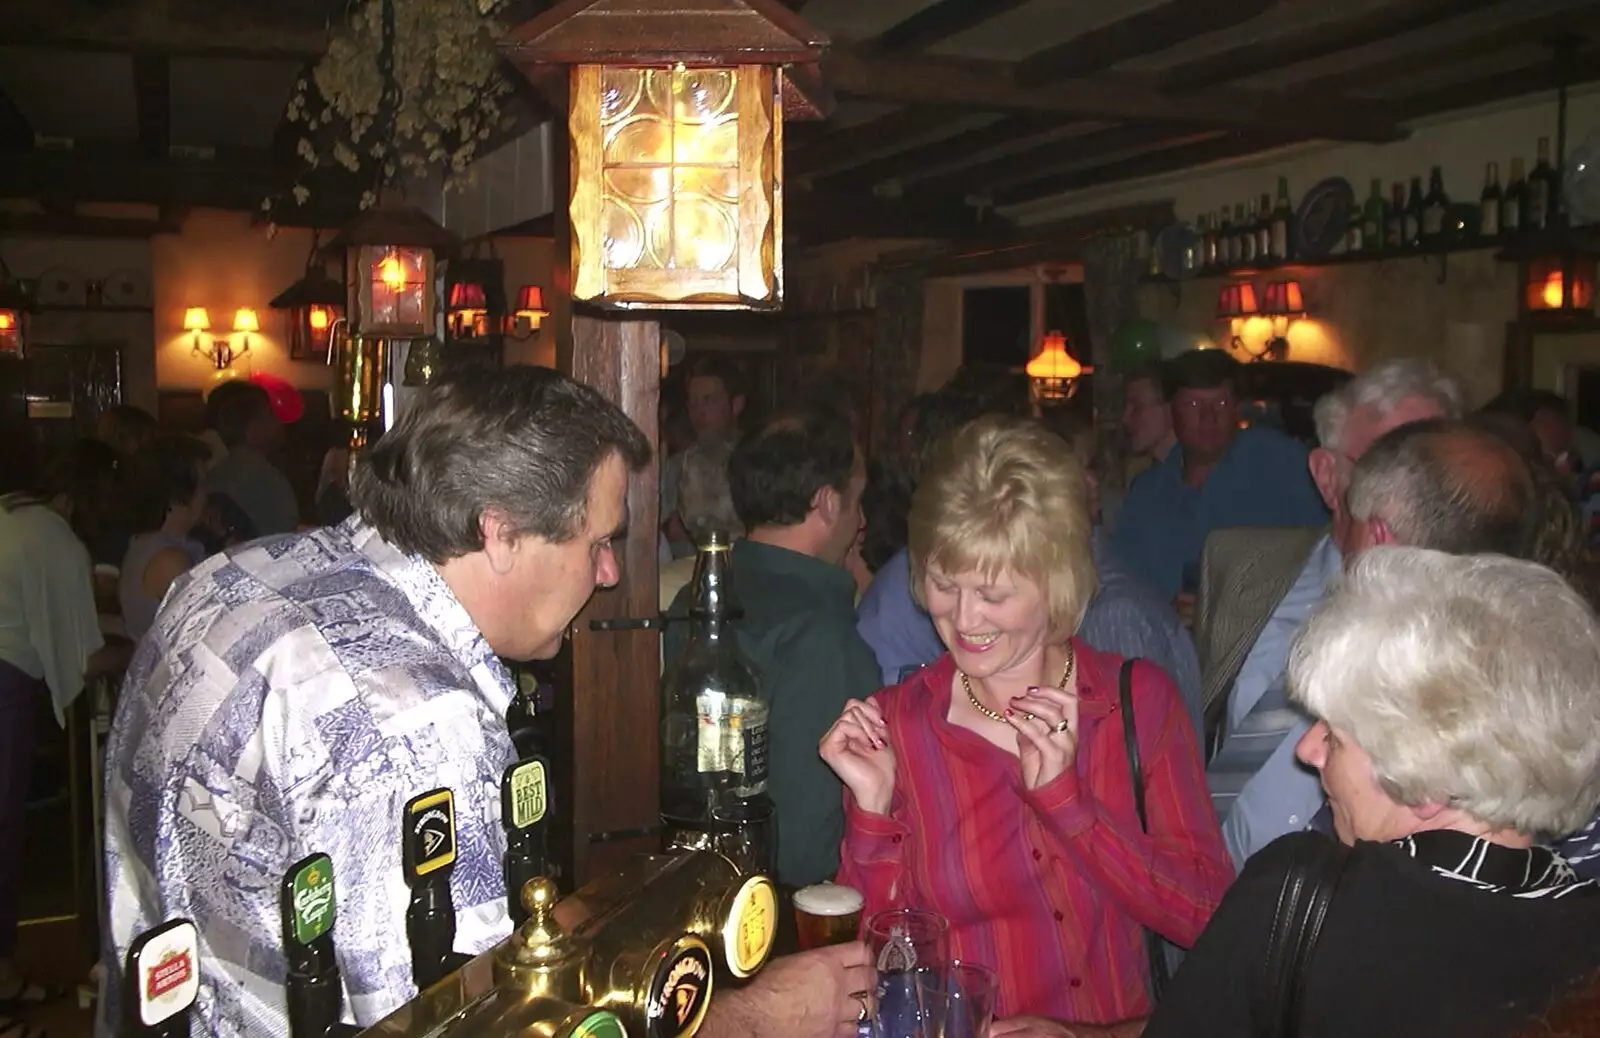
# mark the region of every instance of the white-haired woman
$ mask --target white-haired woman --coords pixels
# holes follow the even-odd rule
[[[1365,553],[1295,641],[1288,676],[1291,697],[1318,720],[1297,746],[1300,759],[1320,773],[1340,843],[1313,833],[1284,836],[1253,857],[1190,955],[1144,1034],[1149,1038],[1179,1035],[1238,1036],[1282,1024],[1303,1036],[1461,1038],[1506,1034],[1600,965],[1600,885],[1583,881],[1543,841],[1587,821],[1600,796],[1600,622],[1559,576],[1536,564],[1495,556],[1452,556],[1420,549],[1378,548]],[[1289,877],[1311,877],[1332,893],[1319,934],[1298,970],[1266,953]],[[1278,935],[1292,945],[1315,927],[1285,924]],[[1274,999],[1275,984],[1295,997]]]
[[[1074,636],[1097,583],[1090,550],[1089,492],[1082,467],[1067,442],[1032,421],[990,416],[963,427],[942,443],[916,491],[908,523],[912,584],[949,652],[899,685],[849,704],[821,744],[821,754],[848,787],[839,880],[864,892],[867,913],[900,906],[933,909],[948,919],[949,954],[998,970],[997,1012],[1103,1024],[1144,1015],[1150,1006],[1142,930],[1148,928],[1185,947],[1198,937],[1233,873],[1208,797],[1193,727],[1169,676],[1142,661],[1128,668],[1149,832],[1139,823],[1119,701],[1123,659],[1095,650]]]

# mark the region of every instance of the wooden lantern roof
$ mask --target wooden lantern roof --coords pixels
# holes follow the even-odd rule
[[[566,0],[509,31],[500,46],[505,55],[536,83],[549,67],[592,64],[655,65],[670,63],[706,66],[765,64],[787,66],[782,80],[784,117],[789,120],[822,119],[832,110],[832,98],[823,83],[818,64],[829,44],[828,37],[777,0]]]
[[[343,227],[325,249],[330,253],[356,246],[373,245],[391,245],[399,247],[426,248],[442,255],[452,252],[458,244],[458,237],[416,207],[382,203],[364,211]]]

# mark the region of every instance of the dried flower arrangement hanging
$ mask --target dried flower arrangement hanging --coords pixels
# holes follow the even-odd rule
[[[464,183],[484,144],[511,122],[504,105],[512,89],[502,70],[495,44],[502,31],[496,17],[508,0],[357,0],[346,24],[333,32],[327,52],[295,87],[285,118],[301,128],[297,151],[309,171],[332,164],[354,173],[369,172],[371,185],[360,201],[364,209],[376,203],[378,188],[401,177],[443,174],[447,185]],[[293,189],[295,202],[304,205],[311,194],[302,177]]]

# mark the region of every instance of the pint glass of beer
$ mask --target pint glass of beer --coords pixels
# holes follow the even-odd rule
[[[850,942],[858,940],[864,899],[860,892],[850,887],[827,883],[822,883],[800,889],[793,895],[799,945],[802,951]]]

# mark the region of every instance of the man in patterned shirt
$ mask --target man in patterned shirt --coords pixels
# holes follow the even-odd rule
[[[109,922],[104,1030],[116,1030],[120,965],[134,936],[168,918],[190,917],[202,935],[197,1032],[220,1035],[286,1035],[279,887],[288,865],[315,851],[332,856],[339,892],[337,943],[350,1012],[369,1025],[413,996],[399,823],[405,801],[433,787],[450,787],[456,795],[459,858],[451,879],[459,952],[482,952],[510,932],[500,864],[505,842],[498,823],[498,778],[515,755],[503,720],[514,686],[500,659],[549,659],[594,589],[619,580],[614,543],[624,530],[628,474],[649,462],[650,444],[637,427],[595,390],[548,370],[517,368],[461,376],[426,392],[356,464],[351,486],[356,515],[337,527],[257,541],[204,561],[174,586],[129,671],[108,749],[106,843]]]

